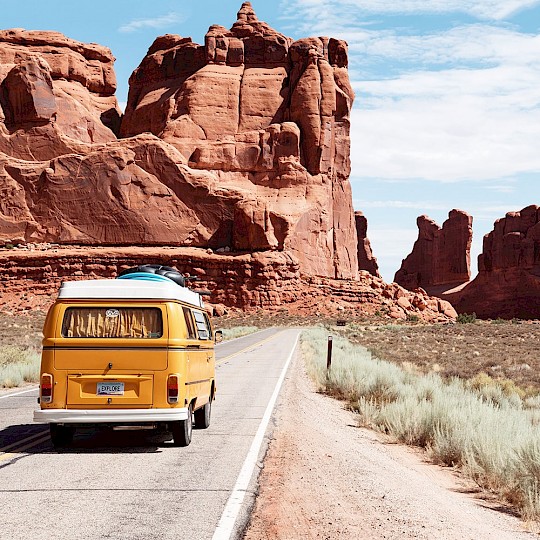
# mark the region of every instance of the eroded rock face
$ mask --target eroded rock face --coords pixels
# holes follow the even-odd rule
[[[114,59],[110,50],[102,46],[74,41],[56,32],[27,31],[20,29],[0,30],[0,151],[12,157],[28,160],[51,159],[69,151],[77,151],[80,143],[102,143],[117,139],[112,130],[118,129],[120,117],[116,97],[116,80],[113,67]]]
[[[478,276],[461,290],[444,296],[454,304],[459,312],[474,313],[484,318],[540,318],[540,207],[532,204],[518,212],[507,213],[505,217],[495,222],[493,231],[485,236],[483,242],[483,251],[478,260],[479,271]]]
[[[359,270],[364,270],[377,277],[381,277],[378,268],[377,260],[373,255],[370,242],[367,236],[367,228],[368,224],[366,218],[361,211],[355,211],[355,220],[358,242],[358,258]]]
[[[179,36],[169,35],[157,39],[130,79],[130,93],[121,132],[126,137],[149,131],[178,150],[192,170],[206,171],[219,178],[219,184],[244,195],[234,205],[234,217],[229,237],[223,242],[236,250],[286,250],[294,253],[305,273],[339,277],[355,277],[357,272],[356,230],[354,224],[350,184],[349,135],[350,111],[354,97],[347,75],[347,48],[344,42],[326,38],[309,38],[295,42],[258,20],[250,4],[245,2],[239,12],[237,21],[230,30],[216,25],[210,28],[203,47]]]
[[[449,212],[449,217],[443,224],[442,228],[427,216],[423,215],[417,218],[419,233],[412,251],[403,261],[401,267],[394,277],[395,282],[410,290],[420,287],[432,293],[434,289],[439,291],[457,286],[470,280],[470,249],[472,241],[472,217],[465,212],[455,209]]]
[[[267,252],[238,254],[228,253],[213,253],[201,248],[141,247],[65,247],[31,244],[22,249],[0,250],[0,304],[3,310],[15,311],[46,310],[55,299],[60,283],[66,280],[115,278],[123,269],[146,263],[158,263],[170,265],[184,273],[199,277],[195,287],[212,292],[210,297],[205,297],[205,304],[216,315],[224,314],[228,310],[268,310],[268,317],[273,317],[278,310],[280,314],[343,317],[350,320],[375,316],[388,321],[413,319],[433,323],[445,323],[455,319],[456,313],[448,302],[430,297],[423,291],[410,292],[395,284],[387,284],[381,279],[361,270],[358,280],[340,280],[322,277],[302,275],[298,262],[286,252]]]
[[[0,240],[13,240],[98,245],[163,244],[291,253],[304,274],[344,278],[358,277],[357,245],[350,184],[349,125],[353,94],[347,75],[347,48],[344,42],[326,38],[310,38],[294,42],[258,20],[250,4],[244,3],[231,30],[212,25],[202,46],[180,36],[168,35],[157,38],[130,79],[130,91],[126,112],[120,127],[116,99],[112,52],[101,46],[76,42],[55,32],[0,31],[0,186],[5,195],[0,202]]]

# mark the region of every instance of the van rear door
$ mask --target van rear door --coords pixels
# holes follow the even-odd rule
[[[165,305],[108,305],[66,305],[60,318],[59,338],[55,340],[54,353],[55,370],[68,370],[67,406],[75,407],[108,404],[114,406],[140,407],[151,406],[153,402],[153,372],[166,370],[168,366],[167,310]]]

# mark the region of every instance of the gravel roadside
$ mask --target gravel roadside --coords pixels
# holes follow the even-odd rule
[[[305,372],[302,359],[299,355],[291,366],[277,412],[275,429],[259,480],[260,488],[249,526],[244,536],[245,540],[348,539],[451,539],[470,540],[489,539],[498,540],[539,538],[534,534],[525,532],[525,524],[502,508],[481,498],[481,494],[450,470],[426,463],[420,452],[385,441],[384,437],[363,428],[358,428],[355,414],[343,409],[341,402],[316,393]]]

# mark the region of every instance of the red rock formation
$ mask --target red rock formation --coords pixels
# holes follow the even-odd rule
[[[238,308],[248,311],[262,309],[295,315],[328,316],[353,319],[377,315],[388,320],[404,320],[411,318],[427,322],[449,322],[457,315],[448,302],[430,297],[423,291],[410,292],[395,284],[385,284],[382,279],[363,272],[359,280],[339,280],[312,276],[307,278],[301,274],[298,263],[285,252],[248,253],[244,254],[217,254],[198,248],[120,247],[113,248],[48,246],[44,251],[31,244],[24,249],[0,250],[0,304],[4,311],[46,310],[56,296],[60,283],[65,280],[96,278],[114,278],[121,270],[139,264],[161,262],[200,278],[195,287],[211,291],[209,307],[217,314],[223,314],[226,310]]]
[[[420,287],[433,294],[437,294],[443,290],[455,287],[470,280],[470,249],[472,241],[472,217],[465,212],[453,209],[449,214],[449,218],[443,224],[442,228],[424,214],[417,219],[419,234],[412,251],[403,261],[401,267],[394,277],[395,282],[410,290]]]
[[[116,82],[113,66],[114,59],[109,49],[95,44],[84,44],[67,38],[56,32],[43,32],[15,29],[0,31],[0,151],[12,157],[31,161],[51,159],[62,154],[78,150],[81,143],[100,143],[117,139],[113,131],[119,127],[120,116],[115,96]]]
[[[175,35],[158,37],[130,79],[129,101],[121,127],[122,141],[115,138],[118,123],[112,55],[107,48],[76,42],[54,32],[0,31],[0,187],[4,196],[0,202],[0,239],[99,245],[162,244],[209,247],[229,247],[237,251],[281,251],[293,254],[305,274],[344,278],[357,276],[357,244],[349,179],[349,125],[353,94],[347,75],[347,50],[345,42],[326,38],[303,39],[294,43],[257,19],[249,3],[244,3],[231,30],[212,25],[202,46]]]
[[[361,211],[355,211],[355,221],[358,240],[358,258],[359,270],[364,270],[377,277],[381,277],[378,270],[377,260],[373,255],[370,242],[367,236],[367,228],[368,224],[366,218]]]
[[[507,213],[505,218],[497,220],[494,225],[494,230],[485,236],[483,242],[483,252],[478,258],[479,273],[476,278],[459,291],[443,296],[452,302],[460,313],[474,313],[483,318],[513,318],[540,319],[540,207],[532,204],[518,212]]]

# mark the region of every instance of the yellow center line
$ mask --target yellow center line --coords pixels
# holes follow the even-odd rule
[[[32,442],[19,448],[17,448],[15,452],[7,453],[0,455],[0,461],[11,459],[26,450],[33,447],[38,445],[50,439],[48,433],[39,439]]]
[[[267,342],[278,335],[284,331],[282,330],[266,338],[239,351],[223,358],[216,362],[216,366],[220,365],[228,360],[256,347],[263,344]]]
[[[41,437],[47,433],[46,431],[40,431],[21,440],[19,440],[0,449],[0,453],[4,453],[14,447],[36,438]]]

